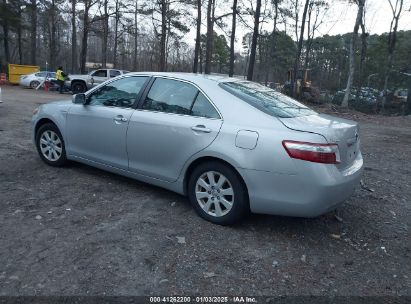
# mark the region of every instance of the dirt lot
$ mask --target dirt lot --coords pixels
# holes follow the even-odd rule
[[[361,124],[362,147],[365,160],[364,186],[335,213],[330,213],[315,219],[307,219],[254,215],[239,226],[223,227],[208,223],[196,216],[186,198],[165,190],[75,163],[66,168],[50,168],[40,160],[30,139],[30,121],[33,109],[39,104],[62,98],[58,94],[41,92],[15,87],[4,87],[0,111],[0,295],[194,295],[335,295],[382,296],[411,295],[410,211],[411,207],[411,118],[371,116],[352,112],[333,114],[357,119]],[[327,112],[334,112],[329,108],[322,108]]]

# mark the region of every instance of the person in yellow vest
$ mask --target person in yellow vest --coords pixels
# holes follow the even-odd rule
[[[65,79],[67,75],[63,72],[63,68],[61,66],[57,68],[56,74],[56,78],[59,85],[59,93],[62,94],[63,94],[64,85],[65,83]]]

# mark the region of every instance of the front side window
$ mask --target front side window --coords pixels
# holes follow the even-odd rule
[[[88,105],[112,106],[126,108],[131,107],[135,102],[139,93],[143,87],[148,77],[143,77],[128,77],[116,80],[102,87],[91,93],[88,97]]]
[[[35,74],[35,76],[40,77],[46,77],[46,72],[39,72]]]
[[[279,92],[272,89],[256,83],[248,81],[236,81],[234,82],[226,82],[220,83],[221,87],[233,95],[248,103],[258,109],[272,116],[283,118],[287,118],[299,116],[311,115],[317,113],[295,100]]]
[[[97,70],[91,74],[93,75],[91,76],[98,77],[107,77],[107,70]]]
[[[190,115],[192,106],[197,95],[198,91],[193,85],[183,82],[169,79],[157,78],[151,88],[146,98],[142,107],[144,109],[161,112],[180,114]]]

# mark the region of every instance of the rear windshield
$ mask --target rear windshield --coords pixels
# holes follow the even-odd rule
[[[289,118],[299,116],[311,115],[317,113],[293,99],[279,92],[272,89],[256,83],[248,81],[236,81],[234,82],[226,82],[220,83],[220,86],[227,91],[258,109],[274,117]]]

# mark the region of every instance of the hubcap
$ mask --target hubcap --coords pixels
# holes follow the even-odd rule
[[[54,131],[48,130],[44,132],[43,132],[40,138],[40,149],[42,154],[47,160],[52,161],[56,161],[61,157],[62,151],[62,143],[59,137]]]
[[[218,172],[214,171],[208,171],[199,177],[196,183],[195,192],[197,201],[202,209],[208,214],[212,216],[219,217],[226,215],[231,209],[234,203],[234,192],[231,184],[227,178],[222,174]]]

